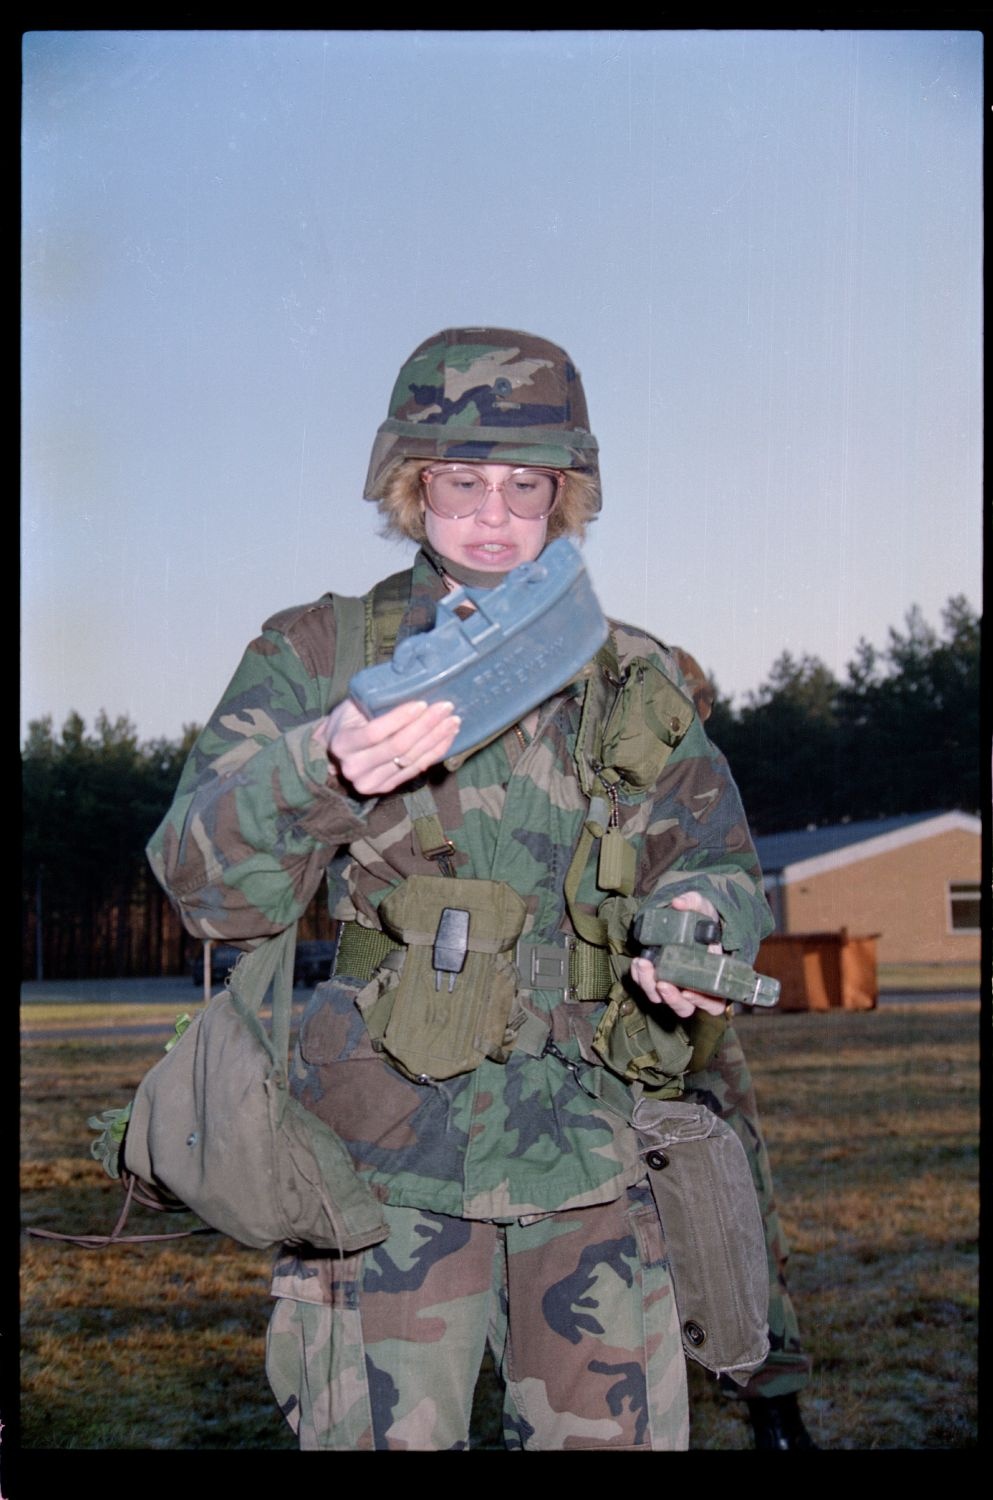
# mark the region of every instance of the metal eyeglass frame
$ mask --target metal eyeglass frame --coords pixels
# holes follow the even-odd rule
[[[558,500],[565,476],[563,471],[537,465],[516,466],[498,483],[490,482],[477,466],[465,463],[454,462],[441,466],[423,470],[420,476],[425,492],[426,503],[433,513],[444,519],[464,519],[477,513],[485,504],[491,490],[499,491],[509,512],[519,519],[540,520],[550,515]],[[485,486],[484,493],[478,504],[468,510],[454,514],[438,510],[432,502],[431,493],[431,480],[439,475],[454,472],[468,472],[478,478]],[[514,475],[533,473],[553,478],[555,482],[555,490],[548,508],[536,514],[522,514],[515,510],[506,495],[505,486]]]

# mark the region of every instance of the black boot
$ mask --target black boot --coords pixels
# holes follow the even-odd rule
[[[811,1450],[817,1447],[804,1425],[795,1393],[782,1396],[754,1399],[746,1401],[754,1432],[754,1447],[758,1450],[779,1450],[798,1449]]]

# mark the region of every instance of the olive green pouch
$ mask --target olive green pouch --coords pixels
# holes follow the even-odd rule
[[[379,1203],[356,1172],[347,1149],[335,1133],[290,1094],[288,1065],[296,923],[240,957],[223,991],[214,996],[161,1059],[143,1076],[132,1104],[122,1152],[126,1169],[147,1184],[162,1186],[214,1228],[247,1246],[266,1249],[286,1242],[351,1253],[387,1238],[388,1226]],[[258,1014],[272,986],[271,1031]]]
[[[500,882],[431,876],[411,876],[383,900],[378,910],[384,931],[407,948],[404,955],[389,955],[381,973],[357,998],[375,1047],[383,1052],[399,1071],[416,1081],[441,1080],[474,1070],[485,1057],[505,1062],[516,1035],[508,1025],[515,1007],[517,976],[512,957],[526,917],[526,904],[509,885]],[[463,966],[457,971],[435,968],[435,950],[441,916],[446,909],[469,913]],[[398,980],[393,965],[402,962]]]
[[[638,1083],[657,1097],[678,1097],[683,1091],[683,1074],[690,1068],[694,1047],[689,1028],[665,1006],[654,1006],[638,998],[627,977],[631,959],[626,950],[631,922],[641,905],[637,898],[611,896],[601,903],[598,915],[610,953],[615,982],[610,989],[607,1007],[600,1019],[593,1040],[593,1048],[610,1070],[629,1083]]]
[[[769,1274],[762,1220],[754,1185],[743,1145],[731,1126],[701,1104],[644,1097],[636,1101],[631,1117],[662,1226],[686,1355],[719,1375],[727,1375],[743,1386],[769,1353],[768,1318]]]
[[[682,1078],[690,1065],[693,1047],[684,1028],[667,1008],[640,1003],[619,984],[612,986],[610,1001],[597,1027],[593,1042],[594,1049],[610,1069],[629,1083],[640,1082],[644,1088],[661,1097],[677,1097],[683,1090]]]
[[[654,785],[669,758],[690,727],[695,713],[692,703],[681,690],[652,663],[644,658],[635,658],[629,666],[603,730],[599,757],[603,765],[618,773],[626,785],[635,790],[644,790]]]

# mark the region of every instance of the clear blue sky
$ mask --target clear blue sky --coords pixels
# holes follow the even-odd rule
[[[265,616],[330,589],[357,593],[405,563],[406,550],[378,539],[375,508],[360,499],[370,447],[400,363],[427,334],[458,323],[526,328],[564,344],[580,367],[601,448],[605,503],[585,552],[604,609],[692,650],[736,701],[763,681],[782,650],[818,655],[841,676],[860,636],[881,645],[915,602],[934,625],[951,593],[981,603],[982,36],[963,31],[276,32],[37,31],[23,42],[23,723],[42,714],[129,715],[147,739],[205,719]]]

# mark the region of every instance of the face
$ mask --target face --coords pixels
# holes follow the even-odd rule
[[[510,511],[500,491],[491,487],[479,510],[472,515],[455,519],[439,516],[421,500],[421,506],[427,539],[433,548],[443,557],[463,566],[482,571],[507,571],[522,563],[536,559],[545,545],[548,518],[527,519],[516,516]],[[492,484],[498,484],[512,472],[512,465],[476,465],[472,466]]]

